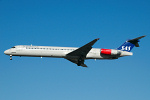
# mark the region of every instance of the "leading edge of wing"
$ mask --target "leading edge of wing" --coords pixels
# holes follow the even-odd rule
[[[94,45],[97,40],[99,40],[99,38],[95,39],[92,41],[77,49],[67,54],[67,56],[76,56],[80,57],[81,56],[86,57],[86,56],[90,50],[91,50],[93,45]]]

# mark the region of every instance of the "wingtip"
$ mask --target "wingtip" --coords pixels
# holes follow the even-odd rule
[[[145,37],[146,37],[146,35],[142,36]]]
[[[141,36],[142,38],[147,36],[145,35]]]
[[[100,38],[97,38],[98,41]]]

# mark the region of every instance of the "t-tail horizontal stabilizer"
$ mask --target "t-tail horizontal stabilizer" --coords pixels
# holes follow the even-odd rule
[[[141,41],[139,39],[143,38],[144,36],[145,38],[145,35],[143,36],[132,39],[128,40],[122,45],[118,48],[116,49],[119,50],[126,51],[130,52],[133,48],[135,45],[135,47],[139,47],[139,43],[137,43]]]
[[[140,41],[138,40],[142,38],[146,36],[142,36],[137,38],[135,38],[127,41],[135,45],[135,47],[139,47],[138,41],[139,43]]]

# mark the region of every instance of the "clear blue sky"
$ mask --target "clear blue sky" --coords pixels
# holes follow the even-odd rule
[[[149,42],[150,30],[150,0],[0,0],[0,60],[0,100],[150,100],[150,52],[149,54],[150,46]],[[78,66],[64,59],[52,58],[19,57],[13,57],[12,61],[9,60],[9,56],[4,55],[3,51],[15,45],[31,45],[29,44],[47,46],[68,46],[79,47],[87,43],[96,38],[101,38],[93,47],[100,48],[117,48],[127,39],[133,38],[147,34],[147,37],[141,39],[140,48],[135,48],[131,51],[135,54],[133,56],[121,58],[117,60],[97,60],[96,62],[93,60],[89,60],[85,62],[89,68],[78,67]]]

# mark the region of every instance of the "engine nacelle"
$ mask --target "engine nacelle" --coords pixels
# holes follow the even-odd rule
[[[101,49],[101,54],[112,55],[118,55],[122,52],[117,51],[119,50],[107,49]]]

